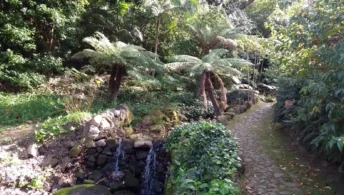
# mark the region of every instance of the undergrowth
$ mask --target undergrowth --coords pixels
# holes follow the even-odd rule
[[[167,185],[167,194],[218,194],[223,195],[238,194],[238,187],[233,181],[234,177],[237,172],[237,170],[241,165],[238,160],[237,151],[238,149],[237,144],[232,138],[229,131],[221,124],[217,123],[198,122],[186,124],[176,127],[169,135],[166,142],[166,146],[171,155],[172,162]]]

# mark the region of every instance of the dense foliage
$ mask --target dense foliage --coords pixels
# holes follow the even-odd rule
[[[76,45],[80,45],[76,34],[77,30],[76,25],[80,18],[80,14],[84,11],[84,1],[74,1],[70,0],[66,1],[42,1],[26,0],[22,1],[10,0],[0,2],[0,83],[14,86],[15,87],[27,89],[44,82],[44,75],[62,72],[62,62],[61,58],[68,56]]]
[[[280,83],[280,89],[277,94],[276,119],[291,127],[303,142],[312,148],[326,155],[331,161],[342,162],[342,167],[344,167],[344,133],[343,129],[344,121],[344,111],[343,107],[344,101],[344,33],[344,4],[337,1],[314,0],[313,3],[306,1],[295,4],[288,9],[291,14],[288,25],[284,26],[275,24],[273,27],[275,36],[280,42],[277,47],[278,53],[277,52],[279,66],[282,73]]]
[[[225,195],[238,193],[238,189],[233,180],[238,168],[241,166],[238,160],[237,151],[237,144],[232,138],[229,131],[222,125],[218,123],[197,122],[199,123],[194,123],[186,124],[176,127],[169,135],[166,142],[167,149],[171,154],[172,162],[167,187],[167,194],[218,194]]]

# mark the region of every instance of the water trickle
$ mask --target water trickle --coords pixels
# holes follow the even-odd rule
[[[123,172],[119,170],[119,161],[124,158],[124,155],[122,147],[122,139],[120,139],[119,142],[119,146],[118,146],[114,155],[115,160],[114,167],[114,171],[112,173],[112,178],[116,180],[120,180],[124,175],[124,173]]]
[[[114,158],[115,158],[115,172],[119,171],[119,163],[121,156],[123,159],[123,154],[124,156],[122,149],[122,139],[119,140],[119,145],[116,150]]]
[[[146,160],[146,164],[144,176],[144,180],[143,187],[141,191],[141,195],[154,195],[153,189],[154,185],[155,177],[156,159],[155,145],[154,143],[150,150]]]

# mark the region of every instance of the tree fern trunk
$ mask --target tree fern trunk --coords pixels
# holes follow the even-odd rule
[[[214,108],[215,114],[217,116],[221,115],[221,111],[218,103],[216,99],[214,87],[213,86],[210,78],[210,74],[207,70],[206,73],[206,82],[205,80],[206,89],[211,100]]]
[[[226,93],[227,91],[221,78],[215,73],[214,74],[215,78],[218,83],[219,83],[220,87],[220,107],[221,111],[224,111],[227,107],[227,102]]]
[[[114,65],[113,64],[111,71],[109,81],[109,87],[108,85],[109,94],[112,98],[113,97],[114,91],[115,82],[116,74],[118,70],[118,66]]]
[[[111,76],[110,74],[109,89],[110,97],[116,97],[119,91],[122,80],[125,73],[125,68],[121,66],[117,65],[112,67]]]
[[[160,16],[157,16],[156,32],[155,43],[155,47],[154,52],[157,56],[158,47],[159,37],[159,32],[160,20]]]
[[[201,79],[201,93],[203,97],[203,101],[205,109],[208,109],[207,98],[205,90],[205,86],[207,75],[206,76],[206,71],[203,71]]]
[[[119,91],[121,83],[122,83],[123,77],[125,73],[125,68],[121,66],[119,66],[117,72],[114,85],[114,90],[113,97],[116,97]]]

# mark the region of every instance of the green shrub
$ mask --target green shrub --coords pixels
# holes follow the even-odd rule
[[[222,124],[216,123],[199,122],[186,124],[176,127],[169,135],[166,142],[167,149],[171,154],[172,160],[167,187],[167,191],[172,194],[218,194],[225,195],[238,193],[238,189],[233,180],[238,168],[241,166],[238,160],[237,151],[238,149],[237,144],[231,137],[230,132]]]
[[[56,58],[52,56],[46,55],[39,55],[37,56],[36,56],[32,59],[26,64],[26,68],[30,70],[31,71],[46,75],[55,73],[59,73],[63,71],[63,67],[62,60],[61,58]]]
[[[23,72],[25,73],[18,72],[11,70],[7,70],[1,74],[0,77],[0,81],[6,82],[12,85],[21,89],[26,89],[24,90],[32,89],[36,86],[37,86],[45,82],[46,81],[46,77],[37,73],[29,72]]]

